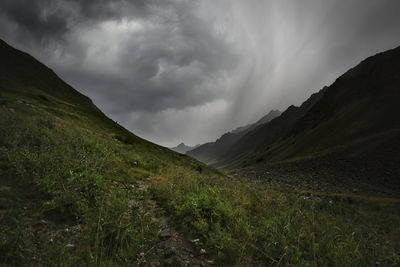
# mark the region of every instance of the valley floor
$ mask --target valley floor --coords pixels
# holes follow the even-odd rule
[[[323,155],[314,157],[302,158],[274,164],[259,164],[249,167],[226,172],[235,179],[242,179],[254,183],[267,185],[273,187],[280,187],[289,188],[295,190],[305,190],[330,193],[350,193],[366,195],[400,198],[400,153],[396,150],[400,145],[400,131],[394,131],[389,138],[387,133],[381,138],[387,142],[384,147],[381,143],[380,150],[376,153],[368,153],[364,156],[351,157],[352,149],[345,148]],[[369,139],[365,142],[374,142],[374,140]],[[357,144],[359,146],[364,144],[365,143]]]

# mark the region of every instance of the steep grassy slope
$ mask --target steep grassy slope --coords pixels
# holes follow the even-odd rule
[[[190,156],[208,164],[213,164],[219,159],[223,157],[233,146],[236,146],[236,142],[248,133],[253,131],[256,128],[269,122],[280,115],[280,110],[272,110],[256,122],[252,124],[242,127],[240,127],[232,131],[233,132],[226,133],[214,142],[210,142],[202,145],[194,149],[187,152],[186,154]]]
[[[113,264],[123,265],[140,264],[141,258],[137,256],[142,252],[146,254],[147,261],[160,262],[156,252],[150,250],[158,242],[159,226],[152,223],[148,205],[149,193],[138,189],[136,183],[170,168],[182,168],[189,174],[201,166],[204,175],[220,175],[187,156],[181,155],[137,137],[105,116],[90,100],[59,79],[55,73],[30,56],[15,49],[0,40],[0,225],[0,263],[44,265],[90,264],[94,265]]]
[[[58,79],[54,73],[31,57],[12,48],[2,42],[0,48],[0,265],[25,266],[178,266],[194,265],[194,258],[206,255],[212,261],[202,261],[203,265],[228,266],[360,266],[372,266],[378,261],[386,265],[398,266],[400,262],[400,213],[397,199],[370,198],[349,195],[311,194],[307,192],[258,187],[229,179],[218,172],[188,157],[150,143],[135,136],[103,115],[89,100]],[[167,215],[155,214],[154,201],[167,211],[173,224],[180,232],[188,235],[186,243],[199,243],[205,250],[193,251],[193,257],[178,253],[187,248],[163,231],[160,222]]]

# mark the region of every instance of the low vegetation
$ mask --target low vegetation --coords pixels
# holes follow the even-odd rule
[[[10,112],[3,107],[1,111],[1,125],[0,129],[1,141],[0,153],[2,178],[1,183],[5,198],[1,198],[2,204],[0,239],[0,260],[5,263],[20,264],[28,263],[33,259],[51,266],[81,264],[106,265],[110,264],[127,265],[141,261],[140,253],[145,253],[148,260],[156,257],[150,249],[156,241],[159,230],[151,221],[146,205],[149,195],[135,188],[135,181],[148,176],[150,172],[156,170],[164,164],[142,153],[138,154],[129,151],[129,147],[114,140],[97,134],[73,124],[73,120],[67,120],[45,114],[26,113],[16,107]],[[46,234],[40,233],[44,228],[51,233]]]
[[[311,196],[293,192],[269,189],[263,190],[252,185],[233,181],[214,170],[203,167],[200,171],[196,162],[170,152],[174,157],[166,156],[169,152],[151,153],[142,145],[127,144],[92,127],[84,128],[76,121],[68,117],[56,116],[42,110],[39,103],[32,104],[37,109],[26,109],[27,103],[20,100],[1,107],[0,149],[2,180],[0,247],[1,263],[24,264],[35,260],[46,265],[136,265],[157,264],[161,261],[154,249],[160,229],[157,224],[152,223],[147,200],[153,197],[172,215],[180,229],[195,238],[201,238],[208,248],[207,252],[222,265],[239,265],[243,266],[267,264],[285,266],[369,266],[378,263],[395,266],[400,264],[400,210],[395,202],[376,202],[348,197]],[[151,181],[151,194],[136,187],[135,181],[142,180],[150,176],[154,177]]]
[[[246,266],[256,265],[289,266],[370,266],[381,264],[388,266],[397,266],[400,262],[400,230],[397,226],[400,219],[399,203],[363,200],[346,196],[319,196],[271,189],[263,190],[238,182],[233,182],[227,179],[201,175],[181,169],[175,169],[153,181],[154,194],[176,218],[176,222],[180,224],[183,229],[203,238],[211,248],[213,253],[220,258],[222,264]]]
[[[164,261],[156,248],[160,240],[161,226],[154,217],[149,200],[154,200],[169,213],[177,229],[189,239],[201,239],[211,264],[222,266],[400,266],[400,217],[399,200],[359,198],[348,195],[335,196],[327,194],[321,195],[278,188],[262,188],[254,184],[233,179],[186,156],[178,154],[138,138],[107,118],[86,99],[78,101],[82,97],[61,83],[42,83],[49,88],[43,91],[25,84],[33,78],[20,82],[11,80],[19,75],[0,78],[0,265],[25,266],[160,266]],[[57,96],[57,86],[64,86],[65,95]],[[138,186],[145,182],[150,190]],[[40,67],[34,66],[39,74]]]

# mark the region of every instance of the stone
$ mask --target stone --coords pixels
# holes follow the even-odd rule
[[[164,240],[169,238],[172,237],[172,231],[168,228],[164,229],[160,234],[159,236],[161,239],[165,239]]]

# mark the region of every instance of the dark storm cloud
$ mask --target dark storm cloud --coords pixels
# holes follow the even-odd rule
[[[95,23],[99,21],[111,19],[121,19],[126,16],[130,16],[134,15],[139,17],[146,14],[146,7],[155,1],[149,0],[136,0],[132,1],[120,0],[70,0],[66,1],[60,0],[2,0],[0,7],[0,13],[5,17],[16,27],[16,33],[21,40],[26,42],[35,41],[40,43],[51,41],[59,41],[76,25],[82,23]]]
[[[95,95],[101,102],[110,102],[103,107],[110,113],[115,114],[137,111],[159,112],[167,108],[183,108],[194,105],[200,105],[212,100],[219,96],[217,88],[203,86],[236,65],[235,57],[223,41],[215,37],[203,20],[193,12],[193,4],[189,2],[161,1],[143,1],[103,0],[89,1],[85,0],[55,1],[45,0],[37,1],[21,0],[23,1],[7,0],[2,3],[2,14],[16,27],[15,34],[20,43],[30,44],[35,41],[34,48],[51,44],[61,46],[62,54],[74,53],[79,54],[75,62],[76,66],[82,65],[82,60],[88,57],[87,44],[79,45],[81,36],[72,34],[76,29],[83,28],[95,29],[100,23],[113,20],[116,32],[124,19],[135,21],[144,27],[133,33],[128,31],[125,41],[114,40],[118,42],[119,50],[114,56],[119,60],[113,67],[119,70],[117,75],[106,70],[99,72],[99,68],[82,70],[76,67],[64,70],[67,77],[74,81],[80,80],[82,90],[95,91]],[[93,44],[100,40],[96,40],[97,36],[93,36]],[[97,51],[97,53],[107,53],[107,51]]]
[[[119,97],[119,106],[114,108],[113,112],[142,111],[161,111],[167,108],[175,108],[180,109],[190,106],[201,105],[222,96],[223,90],[209,86],[208,81],[216,82],[225,73],[231,72],[239,64],[237,56],[227,47],[225,42],[212,34],[203,22],[188,12],[183,16],[179,13],[169,14],[149,27],[132,35],[122,46],[119,56],[118,68],[130,78],[119,83],[120,92]],[[115,82],[109,85],[114,86]],[[118,94],[113,96],[118,98]]]
[[[209,29],[203,18],[199,17],[193,10],[193,4],[182,2],[178,5],[173,1],[165,1],[141,7],[148,11],[147,17],[131,17],[129,21],[121,19],[103,24],[101,31],[105,32],[105,36],[101,37],[96,33],[96,28],[89,29],[92,43],[102,42],[101,38],[113,39],[122,28],[123,34],[116,37],[117,51],[110,52],[106,44],[104,49],[97,50],[95,54],[113,53],[113,57],[119,59],[113,63],[105,60],[101,63],[112,65],[112,71],[107,67],[86,69],[83,77],[81,68],[70,68],[64,72],[68,79],[74,81],[80,80],[79,84],[91,91],[96,91],[97,101],[109,103],[104,107],[107,112],[114,114],[142,111],[147,112],[159,112],[169,108],[181,109],[206,103],[222,96],[225,88],[217,82],[223,80],[226,74],[234,70],[239,64],[237,56],[228,45],[225,40]],[[92,44],[83,45],[77,49],[81,42],[82,34],[69,36],[70,44],[65,50],[77,50],[81,51]],[[75,65],[82,65],[81,58],[87,58],[90,51],[76,59]]]
[[[348,0],[303,0],[135,0],[1,0],[0,5],[0,36],[13,45],[29,52],[51,67],[76,88],[91,97],[97,105],[113,118],[143,137],[165,145],[173,145],[182,141],[192,144],[213,140],[225,131],[256,120],[271,109],[283,109],[292,104],[300,104],[312,93],[329,84],[339,75],[369,55],[400,45],[400,0]]]
[[[47,7],[50,5],[50,1],[44,0],[33,1],[27,0],[16,1],[12,0],[5,0],[0,3],[1,10],[0,8],[1,15],[7,18],[16,27],[15,32],[19,39],[24,42],[30,42],[32,41],[41,42],[50,37],[53,38],[61,38],[68,30],[66,19],[68,15],[63,12],[46,14]]]

